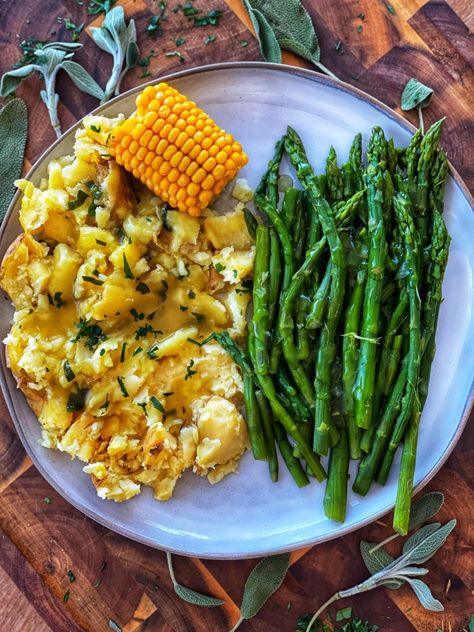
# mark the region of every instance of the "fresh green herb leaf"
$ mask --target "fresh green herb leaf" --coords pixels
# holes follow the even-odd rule
[[[21,177],[28,129],[28,115],[26,105],[22,99],[14,98],[8,102],[0,111],[0,181],[2,185],[0,189],[0,222],[3,220],[15,192],[15,180]]]
[[[179,307],[180,311],[187,311],[189,308],[187,306],[181,305]]]
[[[194,299],[196,298],[196,294],[195,293],[191,288],[188,292],[188,298],[190,299]]]
[[[219,26],[219,21],[222,15],[222,11],[215,9],[210,11],[209,11],[207,15],[203,16],[199,15],[193,17],[192,19],[194,27],[215,26]]]
[[[88,5],[87,12],[88,15],[97,15],[101,13],[105,13],[109,12],[114,4],[115,4],[116,0],[90,0]]]
[[[105,243],[107,242],[97,239],[95,240],[98,245],[104,246],[108,245]]]
[[[46,504],[52,504],[52,501],[50,497],[46,496],[45,498],[44,496],[43,502]]]
[[[75,377],[75,373],[72,369],[68,360],[66,360],[63,366],[64,374],[68,382],[72,381]]]
[[[248,47],[248,41],[246,40],[242,40],[240,41],[240,45],[243,49],[244,48]]]
[[[178,48],[186,43],[186,39],[182,37],[177,37],[175,40],[175,44]]]
[[[147,325],[141,326],[136,330],[135,336],[135,340],[139,340],[140,338],[145,337],[150,333],[154,332],[154,331],[153,327],[149,324],[145,324]]]
[[[214,607],[223,605],[223,600],[199,593],[193,590],[183,586],[178,583],[175,576],[170,553],[166,553],[168,568],[175,592],[183,600],[194,605],[205,607]]]
[[[414,502],[411,508],[409,526],[409,530],[415,529],[438,513],[444,503],[444,495],[439,492],[430,492],[425,494]]]
[[[359,13],[358,16],[359,19],[363,21],[365,20],[365,14],[363,13]]]
[[[105,412],[108,408],[110,404],[108,392],[106,395],[106,398],[104,402],[101,406],[99,410],[104,410]]]
[[[63,603],[67,603],[69,601],[70,595],[70,589],[67,589],[63,596]]]
[[[402,93],[401,102],[401,110],[406,111],[416,108],[424,108],[428,106],[433,94],[433,89],[425,85],[414,78],[412,78],[406,84]]]
[[[159,400],[154,396],[151,396],[150,400],[155,409],[156,409],[163,413],[165,412],[165,410],[163,406]]]
[[[127,342],[123,342],[122,345],[121,353],[120,357],[120,361],[122,364],[125,360],[125,356],[127,344]]]
[[[341,53],[343,45],[343,42],[340,40],[338,40],[335,45],[335,51],[339,54]]]
[[[124,274],[126,278],[130,279],[134,279],[134,276],[131,269],[126,257],[125,253],[123,253],[123,258]]]
[[[474,615],[472,615],[468,624],[468,631],[470,632],[474,632]]]
[[[60,291],[58,291],[54,293],[53,301],[55,306],[59,309],[64,305],[64,302],[62,298],[62,292]]]
[[[133,307],[130,311],[131,314],[134,318],[135,322],[143,320],[145,318],[145,314],[143,313],[138,313],[136,309],[134,308]]]
[[[102,127],[91,124],[90,127],[91,131],[96,132],[94,133],[99,133],[101,132],[101,128]]]
[[[142,403],[137,403],[138,406],[142,408],[143,411],[145,416],[148,416],[147,410],[147,406],[146,402],[140,402]]]
[[[263,559],[254,567],[246,581],[240,611],[243,619],[249,619],[255,616],[271,595],[280,587],[286,576],[289,565],[289,553],[272,556]]]
[[[137,347],[134,351],[132,355],[133,357],[142,352],[143,350],[143,348],[139,346],[140,347]]]
[[[85,200],[89,197],[88,193],[82,190],[79,190],[75,199],[69,202],[68,203],[68,209],[70,210],[74,210],[78,208],[84,204]]]
[[[200,347],[201,347],[201,344],[196,340],[190,337],[188,337],[187,340],[189,343],[194,344]]]
[[[390,4],[386,4],[387,10],[393,15],[397,14],[396,13],[395,8]]]
[[[170,391],[172,392],[164,392],[163,395],[164,397],[168,397],[174,395],[174,392]]]
[[[75,582],[76,578],[72,570],[68,570],[66,573],[67,577],[69,578],[69,582],[71,583]]]
[[[124,398],[129,397],[129,394],[125,386],[124,379],[122,376],[117,376],[117,380],[120,387],[121,392]]]
[[[94,285],[99,286],[103,285],[103,281],[94,277],[83,275],[82,278],[85,281]]]
[[[89,349],[93,350],[96,345],[100,342],[106,340],[107,336],[103,332],[100,326],[96,324],[89,324],[89,321],[81,318],[79,322],[75,324],[78,329],[78,333],[76,337],[71,341],[74,343],[78,342],[81,338],[86,338],[84,345]]]
[[[204,42],[206,45],[212,43],[216,41],[217,37],[217,36],[213,34],[208,34],[204,40]]]
[[[194,370],[192,370],[192,368],[194,365],[194,360],[191,359],[189,363],[186,368],[186,373],[184,379],[186,381],[191,378],[194,375],[198,372]]]
[[[166,2],[160,2],[159,7],[161,12],[157,15],[153,15],[149,20],[146,28],[147,34],[153,37],[156,37],[163,34],[162,23],[164,21],[167,19],[165,15],[166,9]]]
[[[361,25],[360,24],[357,28],[357,32],[360,33],[363,31],[363,26]]]
[[[58,23],[63,24],[66,29],[72,32],[72,41],[74,42],[78,41],[81,33],[84,28],[84,22],[78,25],[75,24],[70,18],[66,18],[58,17],[57,20]]]
[[[263,12],[257,8],[257,4],[248,0],[243,0],[244,5],[250,17],[259,43],[261,54],[266,61],[276,63],[281,63],[281,51],[280,44],[272,27],[269,23]]]
[[[224,270],[225,270],[225,266],[219,262],[214,265],[216,266],[214,266],[217,272],[220,273]]]

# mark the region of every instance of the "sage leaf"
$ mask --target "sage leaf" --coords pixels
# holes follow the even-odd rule
[[[434,516],[440,509],[444,503],[444,495],[440,492],[429,492],[413,503],[411,510],[409,525],[409,530],[415,529]]]
[[[426,583],[421,580],[413,578],[406,578],[406,580],[409,584],[415,593],[422,606],[426,609],[432,611],[444,611],[444,608],[441,602],[435,598],[433,596],[429,588]]]
[[[390,555],[382,548],[378,548],[372,552],[370,551],[377,545],[364,541],[360,541],[360,551],[365,565],[370,574],[373,575],[381,571],[394,561],[394,558]],[[384,583],[389,589],[398,589],[402,584],[402,582],[398,580],[390,580]]]
[[[131,41],[128,46],[127,50],[126,59],[126,64],[128,69],[134,68],[137,65],[140,58],[140,54],[138,46],[135,41]]]
[[[33,72],[38,69],[36,65],[32,64],[23,66],[5,73],[2,77],[0,85],[0,96],[5,97],[14,93],[16,89],[21,82],[22,79],[28,76]]]
[[[401,110],[406,111],[416,108],[424,108],[428,106],[434,92],[432,88],[423,84],[413,77],[406,84],[401,97]]]
[[[224,600],[205,595],[198,592],[183,586],[178,583],[174,583],[174,589],[177,595],[182,599],[187,602],[197,606],[206,607],[216,607],[224,604]]]
[[[249,619],[255,616],[269,598],[281,585],[287,573],[289,565],[289,553],[263,558],[254,568],[249,575],[245,584],[244,592],[240,610],[242,619]]]
[[[114,55],[116,51],[116,46],[112,38],[108,32],[99,27],[93,27],[90,29],[92,38],[96,45],[104,51],[112,55]]]
[[[80,43],[68,42],[50,42],[41,47],[45,50],[52,48],[64,51],[76,51],[82,48],[84,46]]]
[[[2,185],[0,189],[0,221],[2,221],[11,202],[15,189],[14,184],[15,180],[21,177],[28,129],[28,117],[26,105],[22,99],[16,98],[8,102],[0,111],[0,181]]]
[[[468,631],[470,632],[474,632],[474,615],[472,615],[468,624]]]
[[[402,551],[404,555],[414,548],[420,542],[426,537],[432,533],[436,531],[441,527],[441,523],[431,523],[421,528],[406,540],[403,546]]]
[[[420,564],[425,562],[433,556],[445,542],[447,538],[456,525],[456,519],[453,519],[433,533],[429,535],[423,540],[415,546],[406,554],[404,556],[406,563],[415,563]]]
[[[267,62],[280,63],[282,59],[281,54],[281,49],[276,36],[271,26],[270,26],[263,13],[258,10],[253,8],[248,0],[244,0],[244,4],[249,14],[257,37],[262,55]]]
[[[80,90],[97,98],[100,100],[104,98],[104,91],[84,68],[79,64],[70,60],[66,60],[62,62],[61,66],[66,72],[72,81]]]
[[[248,0],[253,10],[259,10],[265,17],[276,36],[281,48],[293,52],[314,63],[320,61],[320,48],[318,39],[310,16],[299,0]]]

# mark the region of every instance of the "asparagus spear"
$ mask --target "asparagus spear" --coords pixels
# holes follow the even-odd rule
[[[331,396],[331,368],[335,355],[335,337],[344,295],[345,275],[345,261],[342,243],[339,237],[330,206],[321,194],[313,171],[309,163],[301,140],[294,130],[288,126],[287,138],[284,144],[299,179],[308,195],[310,201],[318,213],[323,232],[328,242],[333,267],[331,284],[330,303],[326,325],[322,330],[316,365],[315,386],[316,397],[315,414],[315,427],[313,447],[318,453],[323,455],[327,454],[329,443],[329,430],[332,425],[330,402]]]
[[[329,297],[332,273],[332,264],[330,259],[323,277],[319,286],[314,294],[311,303],[311,307],[307,319],[306,326],[310,329],[316,329],[322,326],[326,313]]]
[[[293,454],[293,449],[291,445],[288,441],[284,430],[280,422],[276,421],[274,427],[277,444],[283,459],[289,471],[299,488],[309,484],[309,481],[298,459]]]
[[[405,252],[407,264],[410,272],[405,279],[409,303],[409,344],[407,368],[407,384],[406,391],[401,403],[401,409],[391,436],[384,459],[388,466],[388,470],[382,476],[388,475],[389,465],[408,424],[411,418],[415,401],[418,397],[417,388],[422,351],[421,344],[421,327],[420,323],[421,311],[421,305],[419,293],[420,246],[418,234],[410,214],[411,206],[409,197],[403,193],[398,193],[394,198],[394,208],[401,232],[404,236]],[[382,465],[382,471],[387,467]]]
[[[268,344],[269,340],[268,321],[269,323],[268,306],[269,251],[269,229],[262,224],[258,224],[256,232],[256,252],[254,266],[253,299],[253,313],[251,324],[255,348],[255,358],[254,369],[257,374],[267,374],[269,369]]]
[[[244,391],[245,413],[246,423],[251,447],[253,455],[256,460],[267,460],[267,449],[262,429],[261,419],[255,395],[255,387],[251,378],[244,372],[243,379]]]
[[[337,155],[333,146],[331,146],[326,163],[326,176],[327,198],[330,204],[332,204],[344,198],[344,183],[342,174],[337,163]]]
[[[368,219],[369,248],[368,261],[368,276],[365,288],[361,332],[360,349],[357,375],[354,385],[354,395],[355,417],[357,425],[362,428],[369,428],[372,422],[372,408],[374,387],[378,329],[381,296],[383,285],[386,251],[385,230],[383,216],[383,175],[386,157],[385,140],[383,132],[380,128],[374,127],[367,151],[369,162],[365,177],[367,189]]]
[[[280,288],[282,271],[281,258],[281,250],[278,236],[274,228],[271,228],[269,235],[270,242],[269,247],[270,251],[269,258],[268,298],[268,332],[272,331],[277,311],[279,292],[280,294]]]
[[[359,459],[361,456],[360,441],[361,431],[355,422],[353,394],[353,385],[355,372],[357,367],[358,355],[358,345],[356,337],[360,324],[364,291],[367,275],[366,269],[362,268],[358,273],[356,278],[356,282],[351,294],[345,315],[344,332],[342,348],[343,411],[345,416],[351,459]]]
[[[294,411],[299,420],[306,421],[311,418],[311,411],[306,405],[300,397],[297,391],[291,383],[290,380],[283,367],[280,368],[276,377],[279,388],[280,387],[281,391],[286,397],[289,404]]]
[[[298,198],[300,194],[299,190],[293,187],[288,187],[284,194],[281,213],[286,227],[289,232],[291,230],[293,225],[296,211],[296,206]]]
[[[352,168],[354,183],[354,190],[357,191],[364,189],[364,183],[363,172],[364,172],[362,160],[362,134],[358,133],[354,138],[349,154],[349,162]]]
[[[272,413],[267,401],[261,390],[256,390],[255,395],[256,401],[265,438],[267,459],[268,460],[270,476],[272,481],[275,482],[278,480],[278,460],[276,452]]]
[[[349,447],[346,429],[342,428],[340,432],[340,438],[337,444],[331,449],[328,470],[328,476],[323,503],[325,514],[329,519],[340,522],[344,522],[346,514],[348,474],[350,460],[349,451]]]

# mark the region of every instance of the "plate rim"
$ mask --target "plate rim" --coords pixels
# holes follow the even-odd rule
[[[360,89],[339,79],[330,77],[309,69],[283,64],[270,63],[261,61],[236,61],[202,65],[156,77],[117,96],[86,114],[70,127],[43,152],[32,165],[24,178],[29,179],[57,146],[63,141],[65,136],[73,134],[80,126],[85,116],[94,115],[127,97],[142,91],[146,86],[194,75],[215,71],[248,68],[276,71],[302,77],[308,80],[337,89],[356,97],[380,110],[408,132],[414,133],[416,127],[384,103]],[[192,553],[184,553],[179,547],[167,546],[150,538],[133,533],[125,525],[118,525],[101,514],[84,507],[80,502],[72,501],[65,491],[54,481],[30,448],[29,443],[15,409],[7,379],[8,369],[4,352],[0,364],[0,387],[17,433],[24,448],[42,477],[70,504],[96,522],[112,531],[139,543],[164,551],[185,556],[192,556]],[[333,535],[325,535],[306,539],[297,543],[259,550],[248,553],[208,553],[198,556],[202,559],[219,559],[224,560],[256,558],[295,550],[323,543],[346,535],[366,526],[392,511],[394,506],[390,505],[356,524],[340,529]],[[438,460],[426,475],[413,490],[413,495],[417,494],[439,471],[454,450],[467,424],[470,414],[474,407],[474,375],[455,434]],[[456,169],[449,163],[450,173],[460,188],[474,212],[474,198]],[[0,242],[2,241],[6,227],[22,194],[17,190],[4,217],[0,230]]]

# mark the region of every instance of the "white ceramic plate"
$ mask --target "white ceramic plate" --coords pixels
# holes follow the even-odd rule
[[[386,487],[374,485],[366,498],[349,493],[347,520],[342,526],[324,517],[322,501],[324,485],[315,483],[298,490],[282,465],[280,482],[272,484],[265,463],[254,461],[249,452],[242,459],[239,474],[229,476],[216,486],[189,473],[178,482],[173,499],[167,502],[153,501],[150,488],[130,501],[121,504],[98,499],[88,476],[81,471],[82,464],[61,453],[39,446],[39,424],[5,365],[4,352],[1,358],[3,390],[18,432],[33,461],[45,478],[72,504],[89,516],[113,530],[143,543],[182,554],[211,558],[234,558],[266,555],[321,542],[353,530],[377,518],[393,507],[396,491],[398,458]],[[251,62],[210,66],[179,73],[165,79],[199,104],[222,126],[241,141],[251,160],[242,173],[254,187],[265,167],[275,141],[290,123],[301,135],[313,165],[320,169],[332,143],[341,159],[345,159],[353,136],[361,130],[366,141],[373,125],[379,125],[402,146],[408,144],[413,128],[383,105],[349,86],[312,72],[282,66]],[[456,174],[449,179],[446,191],[446,218],[452,242],[443,290],[445,300],[441,309],[430,391],[422,419],[415,482],[419,486],[426,483],[442,465],[458,440],[469,411],[474,371],[474,333],[473,320],[474,218],[471,198]],[[44,175],[50,159],[71,152],[75,128],[71,128],[33,167],[29,177],[36,183]],[[0,258],[20,231],[18,220],[19,200],[17,195],[1,230]],[[129,114],[134,108],[134,99],[141,86],[101,107],[100,112],[106,115]],[[7,333],[13,310],[6,300],[0,304],[0,332],[2,339]]]

